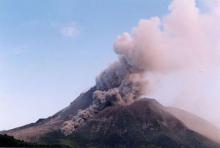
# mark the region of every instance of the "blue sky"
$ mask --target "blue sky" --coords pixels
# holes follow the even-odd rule
[[[11,128],[36,121],[39,118],[43,118],[51,115],[68,105],[76,97],[83,91],[95,84],[95,76],[99,74],[107,65],[117,58],[112,49],[112,45],[117,36],[126,31],[130,31],[134,27],[135,27],[140,19],[146,19],[152,16],[161,16],[166,14],[170,0],[110,0],[108,1],[100,0],[7,0],[0,0],[0,115],[1,119],[0,126],[0,130]]]

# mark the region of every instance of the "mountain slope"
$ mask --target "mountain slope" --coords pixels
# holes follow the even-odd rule
[[[120,146],[120,142],[131,145],[126,141],[136,141],[136,143],[143,143],[143,145],[154,144],[158,142],[162,142],[162,146],[169,144],[177,146],[179,144],[184,146],[193,141],[197,144],[206,147],[213,144],[215,148],[217,144],[196,133],[197,132],[210,138],[205,132],[199,132],[198,128],[186,123],[186,117],[190,117],[193,122],[203,123],[203,122],[189,113],[182,111],[181,114],[174,111],[170,108],[164,107],[154,100],[148,99],[140,100],[128,106],[117,106],[109,107],[99,113],[84,126],[78,130],[75,134],[68,136],[63,135],[60,130],[64,122],[70,119],[75,115],[76,115],[79,109],[84,109],[90,106],[93,100],[93,93],[96,89],[94,87],[84,93],[83,93],[66,108],[46,119],[41,119],[34,123],[21,127],[7,131],[1,132],[13,136],[18,139],[28,142],[40,142],[44,144],[63,144],[70,143],[67,145],[80,145],[85,143],[90,145],[92,142],[99,146],[104,143],[95,143],[98,137],[110,145],[111,145],[112,141]],[[201,128],[207,129],[208,124],[201,124]],[[220,134],[217,131],[216,129],[216,134]],[[109,133],[108,136],[104,134]],[[129,139],[131,140],[124,140]]]
[[[220,130],[216,127],[207,121],[193,114],[188,112],[181,109],[176,108],[172,107],[167,107],[167,111],[174,115],[175,117],[181,121],[189,128],[207,137],[208,137],[213,140],[219,143],[220,143]]]
[[[59,131],[61,126],[62,126],[65,121],[70,119],[72,116],[76,115],[77,111],[80,109],[84,109],[91,105],[92,101],[93,92],[95,91],[95,87],[94,87],[87,91],[88,92],[83,93],[73,101],[70,105],[54,115],[46,119],[39,119],[36,123],[32,123],[21,127],[6,131],[4,131],[0,132],[0,134],[5,134],[13,136],[18,139],[23,140],[27,142],[38,142],[40,138],[47,134],[55,131]]]
[[[145,99],[136,102],[128,106],[121,106],[111,107],[106,109],[100,113],[93,119],[92,119],[83,127],[78,130],[75,135],[76,140],[81,147],[103,147],[108,148],[117,147],[146,147],[151,146],[167,148],[177,147],[188,148],[215,148],[220,147],[220,145],[217,144],[208,139],[189,129],[180,121],[168,112],[167,113],[166,108],[161,105],[156,101],[152,99]]]

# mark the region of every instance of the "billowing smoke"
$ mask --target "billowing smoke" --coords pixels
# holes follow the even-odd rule
[[[220,103],[219,99],[214,98],[208,106],[204,106],[209,101],[200,95],[207,96],[202,91],[208,87],[207,78],[216,75],[212,73],[220,72],[219,65],[220,67],[220,2],[217,0],[204,1],[200,0],[199,4],[203,6],[200,8],[195,0],[173,0],[169,8],[169,14],[161,18],[157,16],[147,20],[141,20],[136,28],[129,33],[125,33],[118,37],[114,45],[114,49],[118,56],[118,60],[111,65],[98,76],[96,80],[96,85],[97,91],[94,92],[94,99],[93,103],[88,109],[81,111],[69,122],[63,127],[64,132],[69,130],[73,131],[98,112],[109,106],[118,105],[126,105],[131,103],[142,96],[154,96],[162,98],[160,102],[170,105],[175,105],[191,111],[195,104],[204,108],[206,107],[205,113],[213,114],[208,111],[211,106],[218,102]],[[176,84],[178,79],[184,81],[184,85]],[[219,81],[218,89],[220,89],[220,81]],[[193,97],[192,92],[197,95]],[[205,77],[199,76],[204,74]],[[220,113],[220,108],[217,112]]]

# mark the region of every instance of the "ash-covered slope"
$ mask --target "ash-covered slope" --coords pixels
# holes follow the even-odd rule
[[[215,126],[209,122],[193,114],[181,109],[172,107],[167,107],[167,111],[174,115],[174,116],[182,122],[189,128],[207,137],[208,137],[213,140],[219,143],[220,143],[220,129]]]
[[[93,93],[95,90],[95,88],[94,87],[87,91],[88,92],[83,93],[73,101],[70,105],[54,115],[46,119],[40,119],[35,123],[33,123],[20,127],[7,131],[0,132],[0,134],[7,134],[13,136],[18,139],[23,140],[27,142],[37,142],[45,135],[52,132],[59,131],[65,121],[69,120],[73,116],[77,114],[78,110],[87,108],[90,104],[91,105],[93,98]]]
[[[166,108],[159,104],[156,100],[150,99],[143,99],[138,101],[137,101],[130,105],[126,106],[118,106],[110,107],[106,109],[99,113],[96,117],[92,119],[84,126],[78,130],[76,132],[74,137],[80,147],[103,147],[107,148],[118,147],[129,147],[133,148],[138,147],[149,147],[176,148],[219,148],[219,145],[204,137],[186,127],[184,124],[167,111]]]
[[[213,138],[196,128],[185,123],[186,117],[190,118],[194,122],[200,123],[200,129],[205,129],[209,128],[211,124],[202,124],[200,118],[196,118],[192,115],[183,111],[179,115],[174,111],[170,111],[171,109],[163,106],[154,100],[150,99],[137,100],[137,101],[130,105],[122,105],[110,106],[101,111],[92,118],[88,120],[84,126],[77,130],[75,136],[75,133],[69,136],[65,136],[60,132],[63,124],[77,114],[78,110],[87,108],[92,104],[93,98],[93,94],[96,90],[95,87],[82,94],[67,107],[54,115],[46,119],[40,119],[38,122],[4,132],[2,132],[11,135],[18,139],[24,140],[28,142],[41,142],[44,144],[66,144],[58,142],[64,140],[77,142],[79,144],[87,144],[89,145],[93,143],[98,146],[103,146],[103,144],[107,144],[112,147],[114,143],[118,146],[125,144],[134,144],[132,145],[140,144],[147,145],[151,144],[165,146],[169,145],[173,146],[190,144],[193,143],[195,147],[207,147],[207,145],[214,145],[214,147],[218,147],[218,146],[206,138],[192,131],[195,131],[206,136],[206,137]],[[54,135],[54,133],[58,133],[58,135]],[[49,139],[52,141],[47,141]]]

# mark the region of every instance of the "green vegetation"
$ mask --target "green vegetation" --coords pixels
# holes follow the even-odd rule
[[[23,141],[17,140],[13,137],[11,136],[4,135],[0,135],[0,146],[2,147],[3,146],[10,147],[14,146],[18,147],[27,146],[28,144]]]
[[[40,147],[55,148],[55,147],[59,148],[57,147],[62,148],[68,148],[67,146],[59,145],[46,145],[31,143],[27,143],[21,140],[18,140],[11,136],[5,135],[0,135],[0,147]]]

